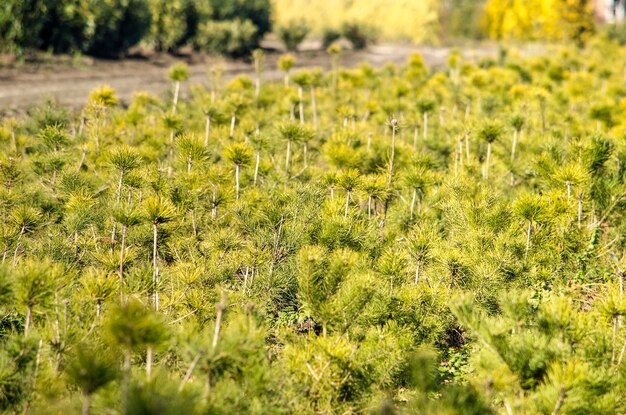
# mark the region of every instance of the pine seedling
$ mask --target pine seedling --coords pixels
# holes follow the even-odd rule
[[[153,267],[153,303],[155,310],[159,310],[158,282],[159,280],[159,269],[157,264],[158,252],[158,227],[163,224],[171,221],[176,217],[176,212],[174,207],[169,200],[158,197],[153,197],[147,199],[144,203],[144,208],[146,219],[151,223],[153,230],[153,259],[152,263]]]
[[[117,105],[118,101],[115,91],[113,88],[107,86],[103,86],[92,91],[89,95],[88,105],[94,115],[95,131],[94,131],[96,147],[96,154],[99,155],[100,151],[100,140],[101,118],[105,120],[107,110]]]
[[[513,205],[513,210],[516,215],[527,223],[525,258],[527,258],[530,247],[532,230],[533,230],[533,225],[545,218],[547,211],[544,200],[540,196],[533,194],[525,194],[518,198]]]
[[[379,175],[369,175],[364,177],[361,184],[361,188],[367,196],[367,204],[368,220],[370,220],[372,215],[372,204],[375,200],[383,198],[385,190],[385,180],[383,176]]]
[[[516,153],[516,149],[519,135],[523,128],[525,123],[525,118],[520,114],[514,114],[509,120],[510,125],[513,129],[514,133],[511,150],[511,161],[513,162],[515,158]]]
[[[218,108],[212,105],[203,110],[205,118],[205,124],[204,147],[208,147],[211,129],[212,123],[220,114]]]
[[[107,320],[105,327],[114,344],[122,348],[124,355],[122,393],[122,413],[126,413],[127,408],[131,376],[132,353],[144,348],[148,350],[146,366],[147,377],[149,381],[152,362],[151,350],[154,346],[160,344],[168,336],[165,327],[158,315],[148,309],[137,298],[131,297],[121,305],[113,309]]]
[[[17,303],[26,308],[26,315],[24,323],[24,338],[28,337],[29,332],[33,321],[33,313],[41,309],[45,309],[51,304],[56,287],[56,281],[61,273],[60,266],[51,264],[47,261],[40,261],[28,260],[23,262],[17,270],[15,275],[16,281],[16,295]]]
[[[222,80],[225,69],[226,71],[226,66],[223,62],[219,62],[221,63],[214,64],[210,69],[208,74],[210,86],[211,100],[211,104],[215,104],[216,97],[221,87]]]
[[[182,118],[178,115],[174,113],[167,113],[163,115],[162,120],[163,126],[170,132],[169,139],[169,150],[168,152],[169,158],[171,161],[173,157],[175,137],[180,134],[183,130]]]
[[[83,396],[83,403],[81,415],[89,415],[91,407],[92,398],[95,393],[116,379],[117,373],[114,361],[104,352],[93,347],[88,347],[82,346],[77,350],[75,355],[70,361],[69,365],[65,368],[65,372],[70,382],[79,388]]]
[[[285,163],[285,170],[288,174],[289,170],[289,167],[291,151],[291,147],[292,143],[300,140],[305,133],[304,127],[294,123],[284,123],[278,126],[278,131],[282,139],[287,142],[286,156]]]
[[[318,128],[318,119],[317,100],[317,96],[316,92],[317,88],[322,86],[324,81],[322,71],[318,68],[317,68],[310,71],[310,77],[309,82],[311,98],[311,108],[313,116],[313,128],[316,132]]]
[[[185,81],[189,78],[189,67],[185,63],[180,62],[171,66],[168,71],[168,77],[174,84],[174,92],[172,106],[172,113],[176,113],[180,90],[181,83]]]
[[[261,133],[259,126],[257,125],[254,133],[250,135],[250,140],[256,152],[255,161],[255,165],[253,183],[255,187],[258,180],[261,156],[261,152],[267,145],[267,138],[263,135]]]
[[[116,222],[120,224],[122,229],[120,250],[119,267],[120,280],[124,281],[124,269],[126,250],[126,246],[127,236],[129,228],[137,225],[141,223],[143,218],[140,212],[134,209],[130,206],[126,205],[126,206],[119,207],[113,212],[113,216]]]
[[[435,101],[431,99],[427,98],[420,98],[417,103],[417,107],[418,111],[422,114],[423,120],[423,138],[425,142],[428,138],[429,115],[435,108]]]
[[[338,185],[346,191],[346,197],[344,217],[347,217],[348,215],[350,203],[350,198],[353,191],[357,189],[361,182],[360,172],[355,169],[350,169],[342,172],[338,176]]]
[[[231,121],[230,125],[229,138],[233,139],[237,117],[246,110],[250,103],[248,99],[242,94],[236,94],[231,96],[227,103],[228,109],[231,115]]]
[[[240,186],[240,171],[242,167],[248,166],[252,159],[253,152],[251,148],[246,144],[242,143],[234,143],[226,148],[224,152],[226,159],[230,161],[235,167],[235,178],[236,186],[235,188],[236,200],[239,200]]]
[[[252,53],[254,63],[255,79],[255,99],[259,98],[261,86],[261,74],[263,70],[263,66],[265,58],[264,53],[262,49],[255,49]]]
[[[10,217],[11,221],[19,230],[13,257],[13,265],[16,266],[19,251],[21,247],[21,242],[24,235],[32,232],[37,228],[41,221],[41,214],[39,210],[22,204],[21,206],[17,207],[11,212]]]
[[[479,129],[478,133],[478,137],[483,140],[487,143],[487,152],[484,170],[484,178],[488,180],[489,174],[489,170],[491,162],[492,148],[493,143],[499,139],[502,133],[502,128],[500,124],[495,122],[487,122]]]
[[[119,290],[119,281],[114,278],[110,278],[110,276],[107,272],[103,272],[96,268],[87,269],[86,275],[81,279],[81,283],[89,297],[95,302],[96,308],[96,321],[100,320],[103,303],[112,297]]]
[[[387,186],[388,189],[391,188],[394,171],[395,153],[396,141],[396,137],[398,129],[400,128],[398,119],[392,117],[389,119],[388,124],[392,129],[392,133],[391,154],[389,164],[389,172]]]
[[[423,197],[427,189],[432,182],[432,176],[428,170],[425,167],[420,166],[411,168],[404,176],[403,180],[406,186],[412,189],[412,194],[410,212],[410,219],[413,220],[416,201],[417,201],[417,211],[418,215],[421,214]]]
[[[119,172],[119,176],[116,194],[116,206],[119,206],[122,195],[122,188],[125,175],[130,172],[136,169],[141,165],[142,159],[139,153],[135,149],[125,146],[116,149],[112,152],[109,158],[109,161],[113,168]],[[115,222],[112,229],[111,240],[115,242],[117,229],[117,222]]]
[[[331,59],[332,73],[332,81],[333,95],[336,95],[337,91],[338,75],[339,63],[340,57],[342,50],[341,46],[335,42],[328,47],[326,51],[330,55]]]
[[[47,147],[55,153],[58,153],[61,149],[69,144],[69,140],[65,132],[60,124],[55,124],[44,127],[44,129],[39,132],[39,136],[45,145]]]
[[[284,86],[289,88],[290,80],[290,73],[291,69],[295,66],[296,60],[294,55],[288,53],[280,56],[277,64],[278,68],[284,75]]]
[[[182,134],[178,139],[179,154],[186,166],[186,171],[188,175],[191,174],[192,167],[195,163],[205,161],[208,157],[206,146],[203,146],[196,136],[192,134]]]
[[[338,172],[331,171],[327,171],[322,177],[321,181],[322,185],[323,185],[330,190],[331,200],[334,200],[334,193],[335,189],[338,185],[339,181],[339,177],[337,173]]]
[[[111,153],[109,160],[110,163],[113,168],[118,171],[119,175],[118,183],[116,193],[116,203],[119,204],[122,196],[122,188],[125,175],[130,172],[138,168],[142,162],[142,158],[138,151],[133,148],[126,146],[125,146],[114,149]]]
[[[433,247],[438,235],[432,230],[421,227],[412,231],[407,235],[406,242],[406,246],[409,256],[413,259],[415,267],[415,284],[419,284],[420,278],[423,278],[421,271],[426,264],[433,258]]]
[[[304,113],[303,90],[304,88],[310,86],[311,80],[309,73],[305,71],[296,73],[293,77],[293,82],[297,85],[298,89],[298,110],[299,114],[300,124],[304,124]]]

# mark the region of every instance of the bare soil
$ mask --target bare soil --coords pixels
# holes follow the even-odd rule
[[[0,114],[22,112],[33,106],[50,99],[67,106],[78,108],[84,104],[90,91],[102,85],[114,87],[122,102],[127,104],[135,91],[145,91],[155,94],[162,94],[171,86],[167,78],[167,68],[176,61],[182,60],[190,64],[191,80],[183,86],[182,95],[186,93],[191,85],[208,82],[208,72],[211,66],[217,62],[218,58],[196,54],[189,54],[178,56],[154,55],[137,55],[121,60],[101,60],[84,57],[72,58],[39,58],[37,62],[16,63],[7,61],[8,57],[4,57],[4,64],[0,61]],[[378,44],[364,51],[345,51],[341,57],[341,65],[352,68],[365,61],[376,67],[390,63],[403,64],[412,53],[418,52],[422,54],[427,64],[435,67],[445,65],[450,48],[388,44]],[[317,67],[330,68],[329,56],[314,43],[307,43],[297,55],[297,68]],[[276,62],[281,53],[276,44],[263,45],[267,50],[264,79],[278,79],[283,76],[276,68]],[[462,52],[467,59],[476,59],[497,55],[497,47],[493,45],[481,45],[477,47],[462,48]],[[231,78],[239,74],[254,72],[250,61],[226,61],[225,79]]]

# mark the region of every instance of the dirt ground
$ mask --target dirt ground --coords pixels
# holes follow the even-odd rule
[[[48,99],[52,99],[63,105],[78,108],[84,104],[90,91],[99,86],[106,85],[114,87],[123,103],[128,103],[135,91],[145,91],[155,94],[162,94],[170,85],[167,79],[167,69],[174,61],[183,60],[189,64],[191,74],[190,81],[184,84],[182,92],[183,96],[191,85],[208,82],[208,69],[218,60],[210,57],[198,55],[186,55],[178,57],[167,55],[141,56],[116,61],[91,59],[86,57],[59,59],[48,59],[48,62],[13,64],[0,66],[0,114],[19,113]],[[386,44],[372,45],[368,50],[359,52],[345,51],[341,57],[341,65],[353,68],[363,61],[377,67],[389,63],[404,63],[409,55],[415,52],[421,53],[428,65],[436,67],[445,64],[450,48]],[[297,54],[297,67],[303,68],[315,66],[327,68],[331,65],[328,56],[312,43],[304,45],[303,51]],[[276,62],[281,53],[275,46],[270,44],[267,52],[263,77],[267,79],[278,79],[283,76],[276,68]],[[462,49],[463,55],[469,59],[477,59],[484,57],[497,55],[497,47],[493,45],[482,45],[478,47],[467,47]],[[224,77],[228,79],[242,73],[250,73],[254,70],[250,64],[242,61],[227,61]]]

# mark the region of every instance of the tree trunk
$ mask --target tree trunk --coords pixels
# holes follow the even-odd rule
[[[219,339],[221,328],[221,324],[224,310],[226,306],[226,299],[223,293],[221,300],[217,307],[216,322],[212,344],[212,350],[216,347]]]
[[[83,403],[81,413],[81,415],[89,415],[90,411],[91,401],[91,395],[87,393],[83,393]]]
[[[487,148],[487,154],[485,164],[485,169],[484,178],[487,179],[489,178],[489,171],[490,163],[492,148],[492,143],[488,143]]]
[[[318,126],[317,103],[316,102],[316,90],[314,86],[311,86],[311,101],[313,116],[313,127],[315,131],[317,130]]]
[[[120,173],[116,195],[116,206],[119,206],[121,198],[122,189],[124,172],[125,171],[121,170]],[[117,229],[117,222],[114,222],[111,235],[111,253],[113,253],[113,251],[115,243],[114,243],[116,235]]]
[[[124,281],[123,272],[124,261],[125,253],[125,248],[128,225],[124,224],[123,223],[122,228],[121,247],[120,256],[120,260],[119,271],[121,280]]]
[[[229,135],[230,138],[233,138],[236,121],[236,114],[233,114],[231,118],[230,130]]]
[[[240,184],[239,177],[240,169],[240,165],[237,164],[235,167],[236,167],[235,173],[236,183],[236,200],[240,199],[239,198]]]
[[[96,114],[95,121],[95,134],[96,150],[96,154],[98,155],[100,154],[100,150],[99,131],[99,116],[100,115]],[[98,110],[95,111],[98,112]]]
[[[345,210],[344,217],[347,217],[348,215],[349,209],[350,195],[350,191],[347,191],[346,195],[346,199]]]
[[[578,228],[581,228],[583,211],[583,203],[582,205],[583,199],[583,193],[581,192],[579,192],[578,199],[578,209],[577,216]]]
[[[391,186],[393,174],[394,161],[395,157],[395,146],[396,130],[396,126],[392,126],[392,145],[390,163],[388,182],[388,186],[386,187],[390,188]]]
[[[303,163],[305,168],[308,166],[307,159],[308,145],[306,141],[303,144]]]
[[[206,116],[205,131],[205,135],[204,146],[207,147],[209,142],[210,131],[211,125],[211,118],[210,116]]]
[[[77,171],[80,171],[84,165],[86,159],[87,147],[85,144],[83,147],[82,156],[78,166]]]
[[[21,240],[25,231],[25,227],[26,226],[22,225],[20,232],[17,239],[15,251],[14,250],[13,263],[12,261],[13,266],[15,266],[17,262],[17,256],[19,251]]]
[[[418,214],[421,214],[422,208],[423,195],[423,191],[420,187],[417,192],[418,198]]]
[[[175,84],[174,94],[173,101],[172,113],[176,113],[177,105],[179,96],[180,88],[180,81],[176,81]]]
[[[526,243],[525,254],[524,258],[526,259],[528,255],[530,246],[530,241],[532,229],[532,221],[529,221],[528,225]]]
[[[158,311],[158,298],[157,289],[158,279],[157,256],[157,245],[158,231],[157,224],[153,223],[153,301],[155,309]]]
[[[423,135],[424,141],[426,141],[428,137],[428,112],[424,112],[423,117]]]
[[[303,90],[302,86],[298,86],[299,110],[299,114],[300,124],[304,124],[304,113],[303,94]]]
[[[420,275],[420,264],[418,263],[416,267],[415,278],[415,284],[418,284]]]
[[[123,414],[127,413],[128,401],[130,384],[131,372],[131,350],[129,349],[125,351],[123,371],[122,388],[121,411],[122,415]]]
[[[259,169],[260,159],[260,152],[261,151],[257,152],[256,159],[254,177],[254,184],[256,187],[257,182]]]
[[[287,149],[286,156],[285,169],[288,174],[289,168],[290,152],[291,142],[289,139],[287,142]]]
[[[151,377],[152,368],[153,362],[153,349],[151,345],[147,346],[146,355],[146,376],[148,381],[150,381]]]
[[[32,306],[29,305],[27,308],[27,313],[24,326],[24,338],[26,338],[28,334],[31,323],[32,317]]]
[[[518,137],[518,131],[517,128],[514,132],[513,140],[512,144],[511,153],[511,161],[514,161],[516,150],[517,141]]]
[[[414,208],[416,201],[417,193],[417,189],[415,188],[414,187],[413,192],[412,199],[410,209],[410,219],[413,220],[414,214]]]

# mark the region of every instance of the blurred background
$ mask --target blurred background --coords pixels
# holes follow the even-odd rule
[[[124,57],[133,51],[177,53],[195,51],[237,57],[247,56],[265,40],[275,40],[289,50],[297,50],[304,42],[313,40],[325,47],[343,38],[353,49],[364,48],[374,42],[398,42],[439,45],[457,44],[488,39],[552,42],[576,42],[582,45],[594,34],[599,33],[621,40],[625,0],[329,0],[2,0],[0,6],[0,53],[20,56],[37,50],[52,54],[81,54],[109,58]]]

